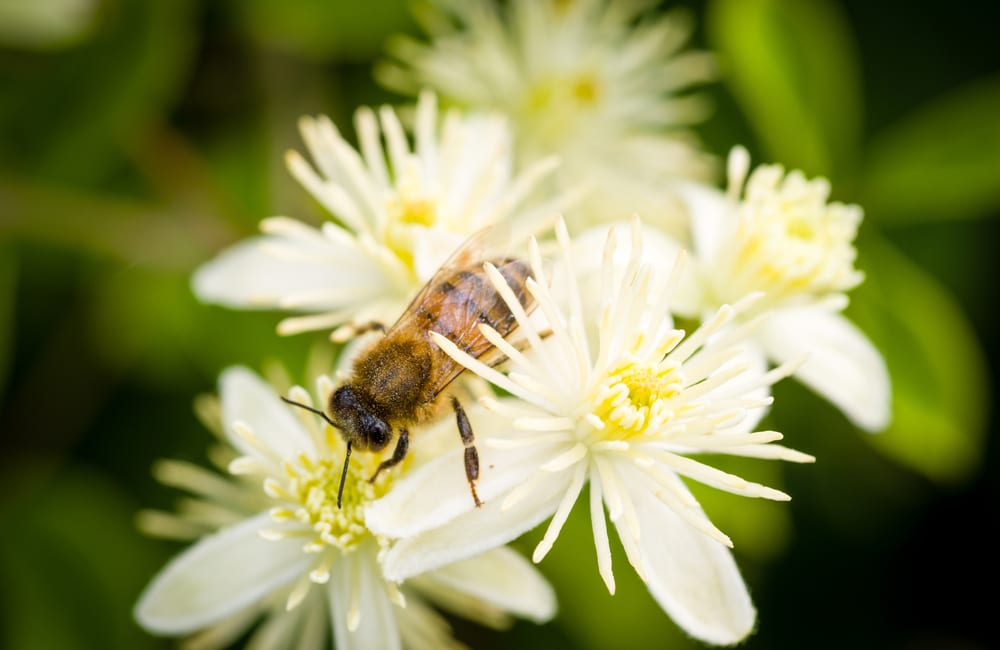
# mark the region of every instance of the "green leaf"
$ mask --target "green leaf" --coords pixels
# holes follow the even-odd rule
[[[5,578],[0,586],[0,646],[29,650],[54,648],[135,649],[160,645],[133,622],[130,613],[141,588],[151,578],[162,560],[154,545],[142,539],[131,523],[137,506],[124,496],[123,490],[95,471],[69,467],[52,476],[56,464],[24,463],[22,458],[16,471],[5,474],[6,490],[0,505],[0,524],[5,532],[0,538],[0,570]]]
[[[366,61],[381,53],[384,40],[393,33],[411,29],[412,24],[405,0],[381,0],[377,2],[360,3],[305,0],[238,0],[229,4],[253,39],[262,45],[321,60],[332,59]]]
[[[847,21],[835,4],[822,0],[803,2],[796,0],[716,0],[709,6],[707,21],[710,46],[718,52],[722,76],[742,108],[770,158],[811,175],[848,176],[857,157],[862,108],[857,55]]]
[[[859,258],[865,261],[866,280],[853,294],[849,313],[885,356],[893,383],[893,420],[888,430],[864,438],[893,459],[939,482],[956,482],[967,476],[980,462],[985,444],[988,376],[983,360],[985,355],[974,331],[960,307],[946,289],[934,278],[907,259],[887,242],[868,233]]]
[[[4,393],[13,349],[15,333],[13,329],[14,321],[15,297],[18,269],[13,247],[9,242],[0,243],[0,396]]]
[[[146,129],[166,119],[168,111],[181,89],[194,46],[192,0],[149,2],[142,0],[118,0],[105,6],[91,39],[81,46],[57,55],[0,59],[0,74],[4,79],[4,92],[0,94],[0,163],[23,172],[74,183],[90,184],[105,180],[120,162],[121,152],[133,146]]]
[[[966,85],[922,107],[873,140],[863,176],[862,203],[871,217],[885,224],[906,224],[925,221],[977,218],[1000,209],[1000,78],[990,78]]]

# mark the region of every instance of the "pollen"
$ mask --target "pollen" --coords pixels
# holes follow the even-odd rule
[[[859,206],[828,202],[830,187],[824,178],[808,180],[799,172],[784,173],[780,166],[764,166],[758,168],[751,174],[738,207],[739,222],[723,249],[721,264],[726,270],[718,276],[714,289],[723,302],[732,302],[749,293],[763,291],[769,304],[794,302],[847,291],[861,282],[863,275],[854,268],[856,253],[854,242],[862,216]]]
[[[653,364],[626,361],[613,368],[598,386],[593,415],[597,416],[605,426],[600,431],[604,439],[625,439],[640,435],[653,427],[660,428],[675,416],[670,407],[673,399],[683,391],[684,377],[679,365],[665,361]]]
[[[271,510],[272,518],[277,522],[295,520],[311,529],[311,537],[304,547],[310,552],[321,552],[332,547],[344,552],[350,552],[371,535],[365,524],[363,511],[366,505],[383,495],[387,490],[391,476],[384,472],[373,484],[367,480],[374,470],[374,464],[360,454],[361,458],[352,458],[348,468],[340,508],[337,501],[343,462],[342,457],[317,460],[301,455],[284,463],[285,479],[282,485],[281,496],[286,505]]]

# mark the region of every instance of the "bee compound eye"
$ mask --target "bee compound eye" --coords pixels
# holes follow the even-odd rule
[[[379,450],[385,447],[390,441],[392,434],[392,429],[384,420],[366,413],[362,418],[361,426],[361,430],[366,441],[368,448],[372,450]]]

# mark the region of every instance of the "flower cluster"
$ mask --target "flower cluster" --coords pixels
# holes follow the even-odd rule
[[[194,495],[178,513],[146,512],[141,520],[151,533],[195,541],[150,582],[134,613],[144,628],[210,646],[224,645],[253,629],[254,641],[265,646],[322,647],[330,637],[338,648],[450,647],[456,644],[441,610],[499,628],[516,616],[543,623],[556,615],[555,592],[529,562],[504,545],[548,521],[531,559],[537,564],[553,549],[576,502],[586,493],[598,572],[611,594],[616,591],[609,520],[630,564],[660,606],[684,631],[707,644],[735,644],[752,632],[757,615],[730,549],[734,544],[690,491],[690,481],[747,497],[785,501],[790,495],[714,467],[713,455],[810,463],[812,456],[779,444],[784,435],[765,427],[773,383],[793,375],[835,405],[857,426],[875,432],[889,423],[890,380],[879,352],[841,313],[863,275],[854,267],[861,208],[830,201],[830,183],[770,164],[751,169],[748,151],[735,146],[728,158],[728,189],[710,184],[711,159],[687,130],[704,113],[701,100],[682,91],[711,78],[711,58],[683,48],[692,27],[684,15],[657,13],[648,3],[611,0],[434,1],[427,17],[430,42],[399,38],[377,74],[389,86],[417,96],[412,123],[389,107],[356,111],[357,150],[328,118],[304,118],[299,126],[313,163],[292,151],[286,158],[290,172],[331,215],[319,226],[280,216],[264,220],[260,235],[223,251],[196,271],[192,285],[199,299],[236,308],[285,310],[278,332],[328,331],[341,361],[315,378],[317,401],[301,386],[280,395],[246,368],[224,370],[215,412],[222,443],[213,457],[223,474],[172,461],[158,466],[159,479]],[[503,254],[469,256],[485,228],[508,239]],[[388,347],[359,335],[383,328]]]

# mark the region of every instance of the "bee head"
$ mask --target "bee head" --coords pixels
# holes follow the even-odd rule
[[[357,393],[348,383],[336,390],[330,397],[328,409],[332,421],[341,432],[346,441],[357,448],[378,451],[386,447],[392,436],[392,429],[386,421],[374,413],[359,400]]]

